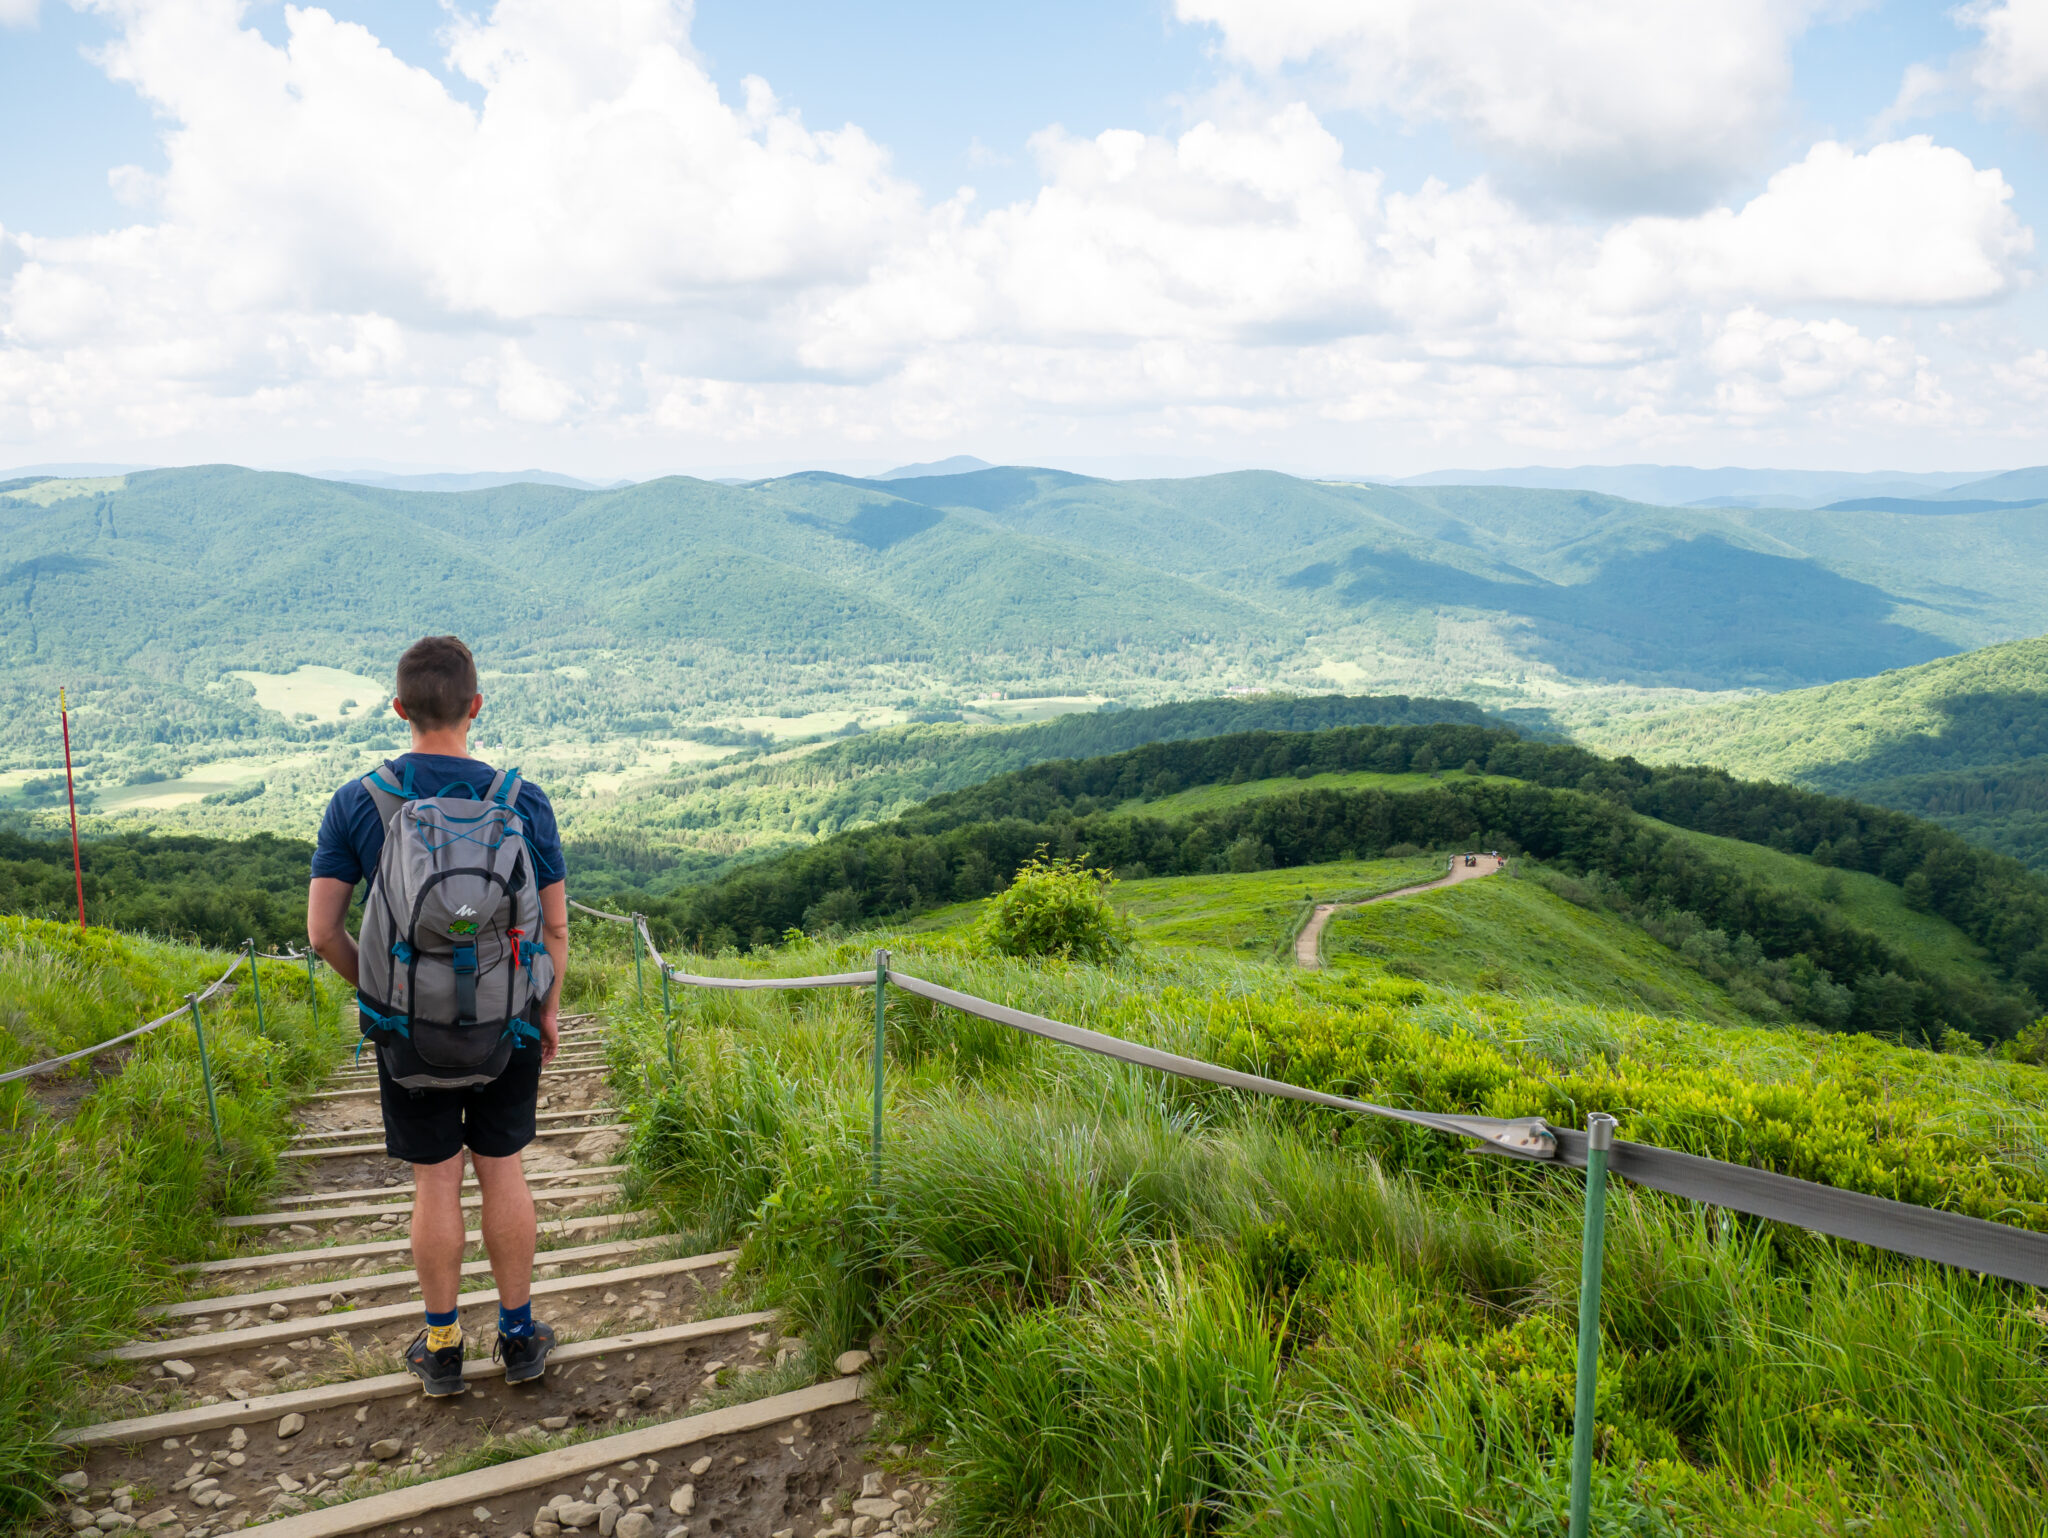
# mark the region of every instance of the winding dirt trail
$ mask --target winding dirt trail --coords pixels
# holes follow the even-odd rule
[[[1406,897],[1494,874],[1506,868],[1505,857],[1480,854],[1475,865],[1466,866],[1461,854],[1453,857],[1448,875],[1434,881],[1398,889],[1352,904],[1319,904],[1297,938],[1295,946],[1296,961],[1304,968],[1313,970],[1321,968],[1320,945],[1323,933],[1333,915],[1342,908],[1355,907]]]

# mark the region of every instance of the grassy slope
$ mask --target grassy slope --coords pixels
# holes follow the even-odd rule
[[[1118,907],[1130,916],[1141,939],[1157,944],[1269,956],[1286,953],[1313,903],[1358,900],[1438,877],[1443,865],[1437,856],[1341,862],[1262,872],[1148,879],[1121,883],[1113,890]]]
[[[1806,857],[1782,852],[1757,844],[1695,832],[1656,822],[1659,827],[1776,886],[1789,888],[1836,909],[1849,922],[1875,934],[1933,972],[1949,972],[1995,987],[1999,976],[1968,936],[1937,915],[1918,912],[1909,907],[1900,888],[1872,874],[1821,867]]]
[[[1159,798],[1129,803],[1128,809],[1135,814],[1170,819],[1231,807],[1264,798],[1316,789],[1354,790],[1372,788],[1396,793],[1427,790],[1440,782],[1423,773],[1389,774],[1361,771],[1254,780],[1233,784],[1199,786]],[[1505,777],[1456,773],[1456,779],[1510,783]]]
[[[89,1353],[132,1335],[140,1307],[168,1290],[170,1263],[204,1253],[217,1211],[249,1211],[275,1175],[277,1154],[288,1134],[291,1095],[325,1074],[345,1039],[339,988],[326,997],[317,1028],[309,1018],[304,968],[273,964],[264,969],[265,1033],[258,1035],[248,986],[207,1008],[208,1037],[226,1153],[214,1153],[194,1031],[180,1019],[129,1048],[119,1074],[79,1097],[89,1065],[76,1064],[57,1078],[0,1085],[0,1398],[0,1513],[24,1513],[52,1449],[47,1439],[54,1425],[90,1411],[103,1416],[125,1412],[85,1363]],[[224,971],[229,955],[55,924],[0,918],[0,1059],[10,1066],[112,1037],[165,1010]]]
[[[877,1195],[867,1195],[868,1004],[853,996],[688,995],[678,1001],[680,1071],[663,1069],[659,1017],[630,1023],[652,1068],[634,1155],[678,1214],[745,1244],[743,1264],[826,1351],[884,1331],[879,1404],[898,1440],[932,1442],[920,1473],[940,1480],[961,1529],[1096,1538],[1172,1531],[1489,1538],[1561,1528],[1578,1246],[1576,1182],[1553,1172],[1474,1159],[1439,1140],[1322,1113],[1289,1111],[1153,1076],[898,997],[892,1001],[886,1144]],[[1595,1531],[1653,1538],[1709,1532],[1873,1536],[2037,1531],[2048,1521],[2048,1454],[2011,1409],[2048,1393],[2027,1296],[1938,1269],[1701,1221],[1696,1209],[1622,1185],[1611,1198]],[[1612,1108],[1629,1136],[1933,1202],[1958,1202],[1958,1183],[1993,1178],[2047,1193],[2048,1072],[1810,1032],[1709,1026],[1563,1002],[1323,977],[1166,947],[1111,969],[1004,962],[971,954],[957,938],[876,933],[774,959],[773,971],[830,971],[892,943],[900,965],[963,990],[1144,1042],[1386,1102],[1579,1120]],[[2024,1220],[2048,1223],[2037,1194]]]
[[[1658,941],[1618,917],[1574,906],[1542,886],[1509,874],[1338,913],[1325,933],[1324,954],[1335,970],[1412,977],[1458,991],[1480,990],[1565,1000],[1594,1007],[1739,1024],[1755,1023],[1719,987],[1688,966]]]

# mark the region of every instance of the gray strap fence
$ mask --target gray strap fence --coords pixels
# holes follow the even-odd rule
[[[94,1045],[0,1074],[0,1083],[46,1073],[64,1065],[93,1055],[154,1031],[191,1011],[190,1000],[175,1009],[128,1032]],[[223,974],[204,990],[193,996],[201,1003],[209,1002],[228,986],[235,973],[250,960],[249,951],[241,952]]]
[[[1595,1111],[1585,1131],[1557,1128],[1538,1118],[1499,1119],[1420,1112],[1334,1096],[1181,1056],[989,1001],[892,969],[887,952],[877,952],[873,972],[775,979],[732,979],[684,974],[661,957],[642,914],[618,915],[572,903],[588,915],[633,927],[636,965],[643,949],[659,970],[667,1016],[669,982],[714,989],[837,987],[872,984],[877,992],[872,1165],[880,1183],[885,1023],[883,1004],[887,986],[1017,1030],[1130,1064],[1219,1086],[1412,1125],[1473,1140],[1476,1151],[1587,1171],[1568,1538],[1586,1538],[1589,1529],[1606,1176],[1610,1173],[1651,1189],[1885,1250],[2038,1287],[2048,1287],[2048,1235],[1962,1215],[1812,1183],[1778,1173],[1615,1139],[1613,1118]],[[671,1030],[668,1053],[673,1067],[676,1053]]]

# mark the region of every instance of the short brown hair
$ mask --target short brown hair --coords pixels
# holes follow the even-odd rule
[[[412,644],[399,659],[396,672],[397,695],[410,722],[430,729],[456,726],[469,718],[470,706],[478,691],[478,675],[472,652],[458,637],[450,635],[425,637]]]

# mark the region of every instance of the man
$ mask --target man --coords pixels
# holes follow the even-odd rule
[[[557,1052],[559,999],[567,959],[568,927],[564,861],[552,806],[538,787],[520,782],[505,811],[516,811],[538,888],[541,946],[512,937],[512,964],[544,947],[551,977],[526,1009],[536,1039],[511,1034],[514,1049],[497,1077],[461,1088],[408,1088],[395,1079],[384,1048],[377,1051],[386,1152],[414,1166],[412,1246],[427,1324],[406,1352],[405,1364],[434,1396],[462,1393],[463,1336],[456,1309],[465,1239],[460,1197],[466,1149],[482,1194],[481,1227],[499,1297],[498,1355],[505,1361],[508,1383],[539,1378],[555,1339],[552,1327],[532,1319],[530,1289],[536,1238],[535,1208],[523,1173],[521,1150],[534,1138],[540,1070]],[[361,987],[365,960],[344,924],[355,886],[367,880],[366,914],[385,852],[387,821],[378,804],[397,784],[414,803],[445,795],[479,802],[508,781],[469,754],[469,733],[483,703],[472,652],[453,635],[416,641],[398,661],[393,709],[411,728],[411,750],[374,775],[347,783],[333,796],[319,830],[308,900],[308,937],[315,951],[352,985]],[[363,998],[364,1032],[389,1022]]]

